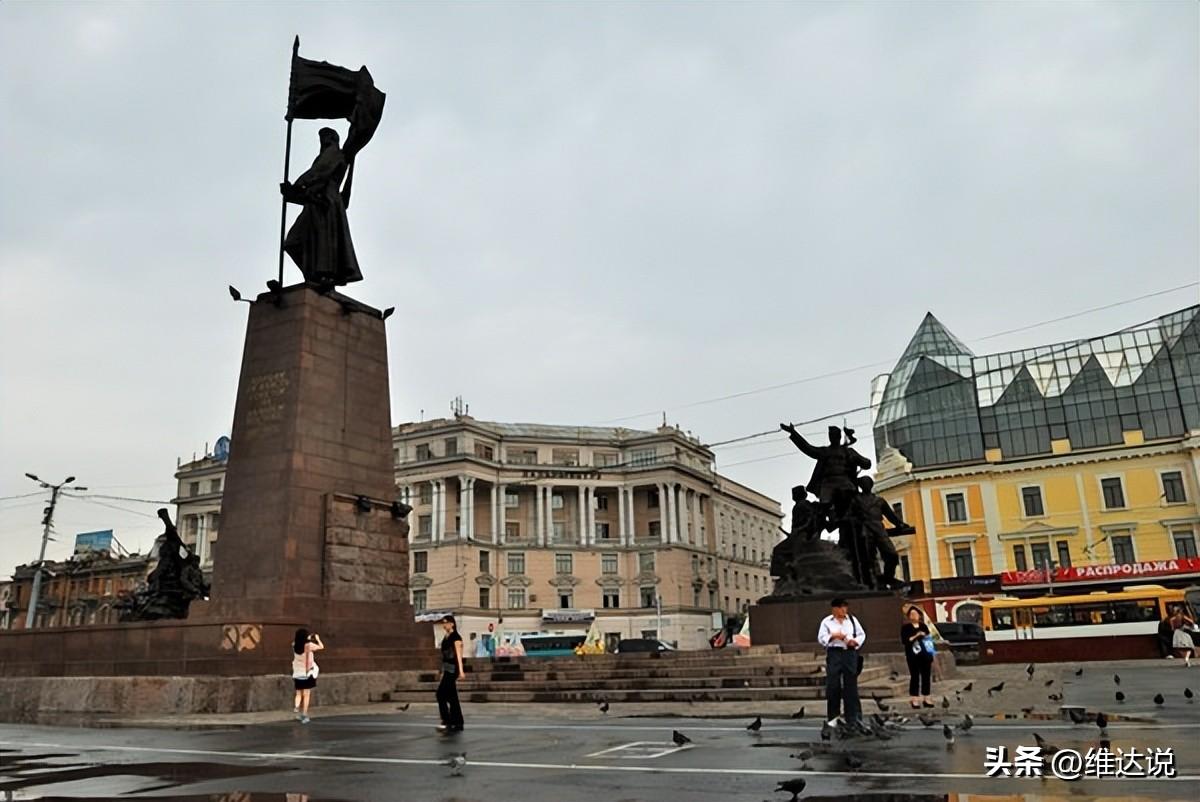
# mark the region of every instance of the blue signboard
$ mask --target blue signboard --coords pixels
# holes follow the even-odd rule
[[[220,461],[227,461],[229,456],[230,442],[230,438],[226,436],[222,436],[214,443],[213,453],[213,457]]]
[[[113,529],[76,534],[75,542],[75,554],[91,551],[111,551],[113,539]]]

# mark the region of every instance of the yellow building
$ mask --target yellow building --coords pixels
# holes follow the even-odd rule
[[[1140,578],[1173,585],[1195,583],[1200,573],[1197,550],[1200,521],[1200,305],[1112,335],[1002,354],[975,356],[931,315],[927,315],[892,373],[876,379],[873,387],[874,431],[878,460],[877,489],[917,531],[896,541],[905,575],[932,588],[955,586],[964,598],[978,592],[1020,589],[1042,592],[1048,583],[1127,583]]]

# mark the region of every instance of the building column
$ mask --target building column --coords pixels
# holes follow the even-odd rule
[[[498,517],[497,503],[498,491],[498,485],[493,481],[490,491],[490,517],[491,543],[499,543],[497,527]]]
[[[618,541],[620,546],[625,546],[628,532],[627,526],[626,509],[626,488],[623,486],[618,486],[618,511],[619,515],[618,528]]]
[[[432,515],[433,521],[432,530],[433,534],[432,539],[433,542],[439,542],[443,539],[444,523],[444,508],[443,497],[444,481],[440,479],[431,480],[432,492]]]
[[[678,502],[679,518],[679,540],[684,543],[693,544],[693,534],[690,528],[690,521],[688,495],[688,491],[685,485],[680,485]]]
[[[578,488],[578,494],[579,512],[578,516],[579,532],[578,543],[582,545],[586,544],[586,532],[587,518],[586,497],[587,495],[585,486],[581,485]]]
[[[658,491],[660,526],[660,540],[664,543],[668,542],[669,524],[667,505],[667,485],[660,482],[657,486]]]
[[[627,531],[628,537],[628,545],[633,546],[636,542],[637,529],[636,525],[637,517],[634,503],[635,499],[636,487],[631,486],[627,489],[628,495],[628,500],[627,509],[629,520]]]
[[[476,501],[475,493],[476,485],[476,477],[469,477],[467,481],[467,510],[466,515],[467,523],[467,536],[469,540],[475,539],[476,535],[475,517]]]
[[[467,489],[468,481],[466,475],[460,475],[458,478],[459,483],[458,502],[459,521],[457,529],[457,536],[461,539],[465,539],[465,534],[467,526]]]
[[[541,485],[535,485],[535,524],[534,540],[539,546],[544,545],[545,541],[546,522],[545,519],[546,512],[545,499],[545,486]]]
[[[694,491],[692,497],[692,509],[691,522],[693,529],[693,540],[694,544],[706,550],[708,545],[702,541],[701,534],[701,516],[700,491]]]
[[[678,542],[677,512],[676,495],[676,485],[672,482],[667,484],[667,516],[669,529],[667,539],[667,543],[674,543]]]
[[[498,534],[498,538],[497,542],[502,545],[506,542],[506,514],[507,510],[506,503],[507,492],[506,487],[502,484],[497,484],[497,490],[498,502],[496,515],[497,521],[496,529]],[[498,574],[498,568],[494,573]]]

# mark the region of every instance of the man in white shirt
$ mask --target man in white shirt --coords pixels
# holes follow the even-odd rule
[[[826,650],[826,676],[827,720],[832,724],[837,721],[844,698],[845,706],[845,722],[850,726],[862,727],[862,712],[857,685],[859,650],[865,641],[866,634],[860,623],[848,613],[848,603],[844,598],[836,597],[831,602],[831,614],[822,620],[818,633],[818,641]]]

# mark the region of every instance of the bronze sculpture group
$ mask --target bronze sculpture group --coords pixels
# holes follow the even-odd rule
[[[116,605],[119,621],[138,621],[187,618],[189,606],[192,600],[208,598],[209,586],[205,580],[197,555],[184,544],[166,509],[158,509],[158,516],[164,523],[164,533],[158,538],[157,564],[147,577],[144,584],[120,599]]]
[[[812,445],[790,424],[779,424],[799,450],[816,461],[809,484],[793,487],[793,504],[790,530],[785,530],[786,538],[775,547],[771,561],[771,575],[777,578],[773,598],[788,597],[826,591],[842,591],[858,589],[892,589],[901,585],[894,576],[899,559],[890,536],[910,534],[915,530],[901,519],[887,502],[873,492],[873,479],[858,474],[871,467],[871,462],[853,449],[854,430],[829,427],[829,444],[825,446]],[[840,534],[836,545],[821,538],[821,533],[836,531]],[[885,517],[895,528],[888,529],[882,524]],[[817,500],[808,499],[810,492]]]

